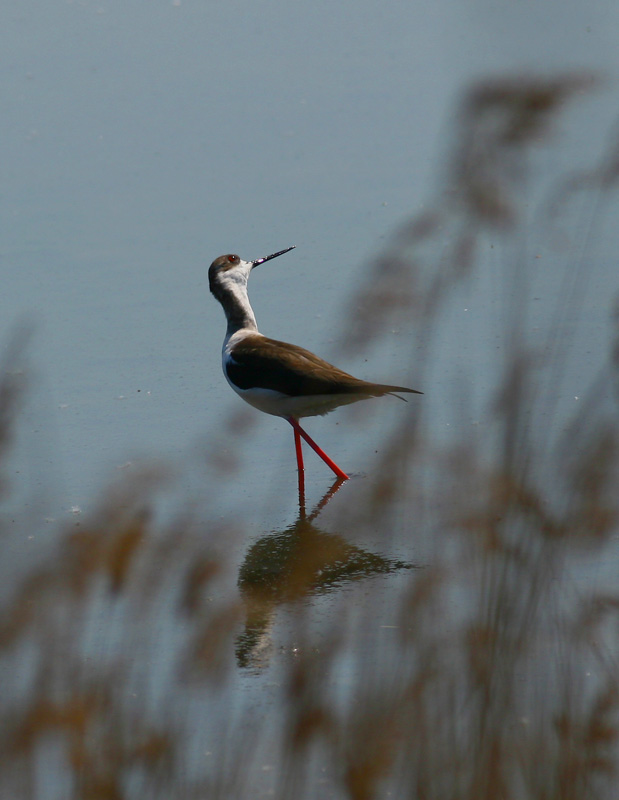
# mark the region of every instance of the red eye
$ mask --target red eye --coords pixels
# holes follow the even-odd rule
[[[233,263],[239,262],[238,261],[239,259],[237,255],[228,255],[227,260],[228,258],[228,262]]]

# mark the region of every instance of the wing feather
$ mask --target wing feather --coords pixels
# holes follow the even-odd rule
[[[226,363],[226,371],[230,380],[241,389],[262,388],[280,392],[291,397],[338,394],[353,394],[376,396],[393,392],[417,392],[404,387],[370,383],[358,379],[332,365],[304,348],[258,335],[251,335],[235,344]]]

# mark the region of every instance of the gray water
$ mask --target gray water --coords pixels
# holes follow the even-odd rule
[[[496,272],[502,263],[488,240],[485,273],[461,295],[443,324],[422,386],[408,368],[408,344],[396,326],[383,345],[360,356],[345,356],[335,348],[345,324],[343,309],[366,266],[398,227],[432,203],[445,171],[458,98],[471,81],[488,76],[583,71],[609,78],[560,117],[558,144],[544,150],[535,168],[544,182],[599,158],[617,114],[619,8],[610,2],[462,3],[359,2],[295,4],[279,2],[46,2],[31,0],[0,9],[0,96],[2,100],[2,171],[0,199],[1,341],[6,343],[18,324],[30,326],[30,395],[19,424],[11,482],[19,502],[38,521],[78,516],[93,507],[104,486],[130,472],[137,461],[156,457],[177,468],[186,493],[200,493],[205,453],[226,456],[226,420],[244,405],[227,386],[219,365],[225,318],[208,291],[207,268],[214,257],[230,251],[254,259],[293,244],[298,249],[252,274],[250,293],[260,328],[267,335],[301,344],[368,380],[410,383],[426,393],[406,405],[385,399],[360,420],[354,408],[308,422],[307,428],[343,468],[358,477],[339,491],[332,504],[350,505],[379,458],[382,439],[393,422],[416,413],[416,402],[431,404],[431,428],[438,436],[484,424],[483,412],[496,377],[495,344],[501,325],[504,297]],[[223,520],[250,516],[253,541],[293,526],[298,513],[292,433],[283,421],[246,410],[255,426],[234,438],[240,468],[208,495],[209,511]],[[576,403],[607,357],[610,301],[618,286],[614,200],[587,251],[591,269],[572,361],[566,367],[562,407]],[[540,258],[531,331],[543,323],[557,296],[557,280],[566,259],[577,261],[589,228],[585,214],[559,236],[558,249],[532,252]],[[307,453],[307,496],[315,503],[332,483],[326,467]],[[462,379],[473,385],[471,407],[456,406]],[[390,557],[410,557],[406,541],[396,541]],[[381,549],[379,537],[353,543],[375,553]],[[240,563],[248,542],[235,542]]]
[[[341,332],[342,308],[364,265],[381,247],[384,238],[428,203],[442,173],[457,94],[474,78],[495,74],[585,70],[613,77],[617,72],[616,28],[619,12],[609,3],[537,3],[534,9],[490,3],[351,3],[293,7],[277,2],[254,4],[31,2],[2,9],[3,164],[0,249],[3,280],[0,317],[4,339],[22,318],[33,324],[34,406],[21,440],[30,488],[54,475],[52,492],[65,508],[87,506],[103,480],[138,454],[180,458],[195,441],[220,428],[229,410],[241,405],[222,379],[219,358],[224,316],[209,295],[205,271],[214,257],[229,250],[251,259],[295,243],[297,250],[252,277],[251,295],[262,331],[334,358],[331,343]],[[589,97],[562,124],[562,148],[544,159],[549,174],[596,158],[617,110],[611,83]],[[270,445],[259,438],[246,446],[247,473],[238,480],[248,486],[257,461],[278,477],[293,470],[292,436],[277,419],[260,420]],[[472,320],[494,314],[499,300],[496,286],[444,335],[445,349],[459,348],[466,373],[487,331]],[[335,415],[311,427],[352,471],[371,468],[355,433],[340,436]],[[599,338],[605,312],[597,302],[616,281],[609,239],[596,245],[597,275],[588,335]],[[341,365],[370,379],[401,381],[400,343],[394,334],[389,361],[349,361]],[[439,417],[441,403],[452,403],[444,384],[425,388]],[[382,417],[409,411],[386,402],[368,425],[380,433]],[[552,275],[551,258],[543,266]]]

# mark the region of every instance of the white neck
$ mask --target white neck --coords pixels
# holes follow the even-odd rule
[[[258,330],[255,316],[248,297],[247,285],[235,282],[227,285],[220,299],[223,308],[227,319],[227,327],[226,340],[239,330],[244,329],[256,331]]]
[[[239,330],[246,329],[252,331],[257,331],[257,323],[248,297],[247,282],[254,263],[241,260],[237,266],[219,273],[211,284],[211,290],[222,306],[227,320],[227,326],[226,341]]]

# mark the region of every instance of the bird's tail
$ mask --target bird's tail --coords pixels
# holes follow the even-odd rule
[[[399,393],[408,393],[423,394],[423,392],[405,387],[379,384],[368,384],[368,388],[372,396],[393,395],[404,401],[406,401],[404,397],[399,397]]]

